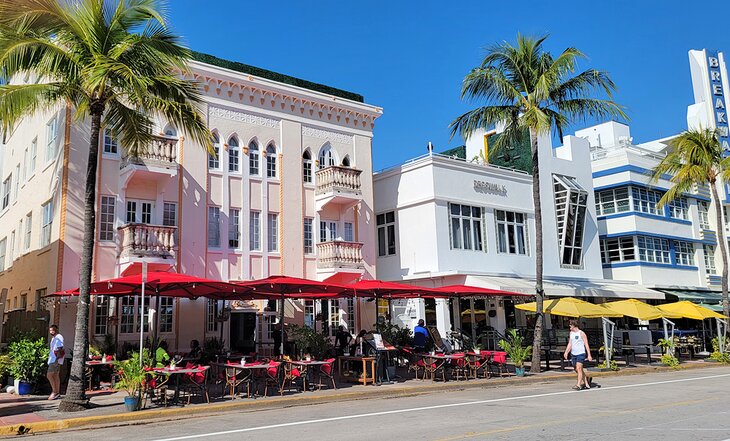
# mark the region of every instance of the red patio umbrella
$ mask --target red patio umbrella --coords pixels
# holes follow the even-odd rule
[[[252,294],[271,295],[276,295],[281,299],[280,318],[280,324],[283,325],[284,321],[284,302],[286,298],[297,299],[312,299],[335,298],[349,294],[350,288],[341,285],[282,275],[275,275],[263,279],[248,281],[237,281],[232,283],[250,290]],[[282,355],[283,352],[284,339],[282,337],[280,349]]]
[[[374,280],[362,280],[358,282],[347,285],[346,286],[354,290],[353,294],[357,297],[366,298],[373,298],[375,302],[376,321],[377,319],[377,298],[387,298],[389,303],[388,308],[390,315],[390,300],[393,298],[414,298],[428,295],[446,297],[447,294],[428,288],[410,285],[373,279]]]
[[[194,299],[204,297],[220,300],[247,300],[257,298],[268,298],[239,285],[177,273],[163,272],[148,272],[145,284],[145,290],[151,294],[169,297],[178,297]],[[94,282],[91,285],[91,295],[126,296],[130,295],[135,296],[141,294],[142,282],[142,273],[128,276]],[[53,293],[54,296],[71,296],[78,295],[78,288]]]

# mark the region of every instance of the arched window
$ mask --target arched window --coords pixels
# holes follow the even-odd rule
[[[327,145],[320,150],[319,159],[319,167],[320,169],[336,165],[337,163],[336,153],[334,151],[331,146]]]
[[[215,170],[219,169],[220,165],[219,161],[220,147],[220,139],[218,133],[214,132],[212,133],[213,153],[209,153],[208,160],[208,165],[209,169],[213,169]]]
[[[249,171],[250,175],[255,176],[259,176],[259,151],[258,146],[254,140],[249,145]]]
[[[176,128],[173,125],[169,124],[167,125],[166,125],[163,131],[164,135],[170,137],[177,137],[177,132]]]
[[[228,164],[229,172],[239,172],[239,156],[240,154],[239,143],[236,137],[231,137],[228,142],[228,153],[229,159]]]
[[[349,155],[347,155],[343,158],[342,162],[342,166],[346,167],[350,167],[350,160]]]
[[[303,178],[303,182],[308,183],[312,183],[312,162],[310,150],[306,150],[302,156]]]
[[[269,144],[266,149],[266,167],[267,177],[275,178],[277,175],[277,157],[276,148],[273,144]]]

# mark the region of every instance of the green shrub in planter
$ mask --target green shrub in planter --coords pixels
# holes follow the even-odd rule
[[[667,354],[662,355],[660,359],[660,362],[665,365],[672,368],[677,369],[679,366],[679,360],[673,355],[669,353],[665,353]]]
[[[510,329],[506,332],[507,340],[503,339],[498,342],[499,346],[505,351],[514,364],[516,368],[521,370],[523,369],[524,361],[530,357],[532,352],[532,346],[523,346],[523,337],[519,335],[516,329]]]
[[[599,369],[607,369],[613,371],[619,371],[620,369],[617,364],[616,360],[611,359],[609,363],[605,362],[607,361],[605,360],[597,365],[598,370]]]
[[[11,360],[10,369],[10,373],[15,379],[31,383],[35,383],[45,372],[47,365],[49,350],[45,341],[42,337],[37,337],[28,334],[24,335],[20,335],[8,345],[8,354]]]

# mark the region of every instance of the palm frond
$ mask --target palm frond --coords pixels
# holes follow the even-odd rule
[[[549,106],[551,109],[564,115],[571,121],[585,121],[592,118],[605,119],[628,119],[622,107],[611,100],[594,98],[574,98],[555,102]]]
[[[668,174],[673,185],[660,200],[661,206],[679,197],[692,189],[693,185],[714,184],[718,176],[726,175],[729,162],[722,155],[721,147],[715,131],[710,129],[693,129],[682,133],[670,142],[670,148],[668,153],[653,170],[652,180],[653,184]]]
[[[519,107],[513,106],[485,106],[470,111],[457,117],[449,126],[452,139],[457,133],[465,139],[473,132],[480,129],[486,130],[491,126],[499,122],[509,120],[519,113]]]
[[[10,84],[0,85],[0,121],[3,131],[8,131],[22,118],[39,110],[44,110],[51,107],[59,102],[59,99],[63,97],[63,91],[62,86],[58,83],[43,83],[39,84],[26,84],[16,85]]]

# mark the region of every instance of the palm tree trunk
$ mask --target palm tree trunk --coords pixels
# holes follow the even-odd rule
[[[722,206],[720,202],[715,182],[711,182],[710,184],[713,200],[715,206],[717,229],[718,234],[716,234],[722,261],[722,282],[721,280],[723,316],[730,316],[730,306],[728,298],[728,260],[726,244],[726,238],[724,232],[724,225],[722,213]]]
[[[91,120],[91,128],[85,189],[84,234],[83,238],[78,298],[72,363],[70,376],[66,394],[59,406],[59,411],[66,412],[83,410],[87,408],[88,402],[85,392],[85,363],[88,346],[90,291],[95,232],[95,214],[96,182],[99,142],[101,119],[104,109],[103,103],[97,101],[92,103],[90,108]]]
[[[536,318],[533,342],[533,349],[530,372],[539,374],[541,361],[541,347],[544,315],[543,308],[544,293],[543,290],[543,242],[542,219],[540,192],[539,158],[537,133],[534,128],[530,128],[530,136],[532,159],[532,187],[535,223],[535,254],[536,268],[535,272],[536,282]]]

